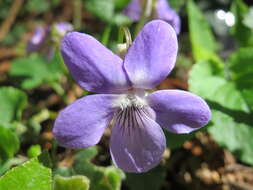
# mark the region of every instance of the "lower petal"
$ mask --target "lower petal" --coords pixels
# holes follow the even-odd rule
[[[202,127],[206,125],[209,121],[211,117],[211,112],[209,107],[203,99],[191,93],[185,91],[177,90],[162,90],[153,93],[148,96],[149,105],[155,110],[156,114],[156,120],[161,126],[165,128],[171,132],[178,133],[189,133]]]
[[[61,111],[56,120],[54,125],[53,132],[54,135],[59,144],[65,147],[77,149],[82,148],[88,147],[94,145],[98,143],[105,129],[109,124],[114,114],[113,101],[118,95],[90,95],[75,101],[70,105],[62,111]]]
[[[153,110],[149,108],[145,108],[133,110],[128,109],[130,110],[119,112],[115,119],[115,123],[113,127],[111,137],[110,148],[112,159],[116,166],[124,170],[124,171],[137,173],[141,172],[145,172],[156,166],[160,162],[163,153],[165,149],[166,142],[165,137],[161,128],[153,119],[151,119]]]

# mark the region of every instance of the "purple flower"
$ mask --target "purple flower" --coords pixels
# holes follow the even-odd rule
[[[73,30],[73,26],[69,23],[65,22],[59,22],[51,26],[42,27],[42,26],[37,27],[34,32],[31,39],[28,41],[27,48],[27,53],[37,52],[44,48],[45,48],[48,50],[46,51],[48,56],[51,57],[52,54],[54,54],[54,50],[55,48],[53,46],[52,41],[54,38],[56,42],[60,35],[60,37],[62,37],[68,32],[72,31]],[[53,36],[52,31],[54,29],[56,36],[57,37]],[[45,46],[50,46],[48,47]]]
[[[71,24],[67,22],[60,22],[55,24],[55,28],[58,34],[62,36],[63,36],[68,32],[73,31],[73,27],[72,24]]]
[[[156,19],[160,19],[165,21],[172,25],[178,35],[180,33],[181,23],[179,15],[171,8],[170,7],[167,0],[157,0],[157,3],[155,7],[155,17]],[[142,9],[141,0],[132,0],[124,10],[123,13],[124,14],[134,21],[138,21],[140,18],[142,13]]]
[[[41,49],[42,47],[45,42],[45,40],[47,36],[49,33],[49,29],[48,27],[44,27],[40,26],[36,28],[33,34],[31,39],[28,41],[27,48],[27,52],[30,53],[37,51],[39,51],[40,47]]]
[[[60,112],[55,122],[53,130],[54,135],[60,145],[71,148],[84,148],[94,145],[98,143],[104,131],[112,120],[112,130],[110,142],[110,151],[113,162],[118,167],[128,172],[144,172],[156,166],[160,161],[166,146],[166,142],[162,127],[174,133],[188,133],[198,129],[207,124],[211,116],[209,108],[205,101],[199,97],[186,91],[176,90],[163,90],[154,92],[149,94],[145,90],[153,88],[166,78],[175,65],[178,47],[177,38],[176,34],[172,27],[166,22],[159,20],[155,20],[146,24],[126,53],[124,60],[123,60],[101,44],[95,39],[89,35],[76,32],[72,32],[66,35],[63,39],[61,49],[64,60],[74,79],[78,82],[80,86],[90,91],[101,94],[86,96],[76,101]]]
[[[131,20],[136,22],[137,21],[140,19],[142,12],[142,8],[140,0],[132,0],[123,11],[123,15],[124,14],[130,18]]]

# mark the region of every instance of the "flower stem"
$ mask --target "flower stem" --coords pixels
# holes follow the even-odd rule
[[[104,30],[104,32],[103,32],[101,41],[103,45],[104,44],[106,46],[107,46],[109,41],[112,28],[112,26],[111,25],[107,25]]]
[[[78,30],[79,29],[81,28],[82,24],[82,1],[80,0],[75,0],[73,1],[74,5],[73,20],[74,28]]]
[[[142,13],[141,18],[137,25],[135,29],[135,33],[134,36],[136,36],[144,25],[148,20],[152,13],[153,1],[154,0],[146,0],[145,5],[144,11]]]

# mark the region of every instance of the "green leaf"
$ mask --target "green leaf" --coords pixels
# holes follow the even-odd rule
[[[114,0],[115,8],[119,10],[123,9],[125,6],[128,6],[126,5],[132,1],[130,0]]]
[[[210,62],[205,61],[201,63],[194,65],[190,74],[190,78],[189,83],[191,91],[205,98],[212,110],[212,126],[207,129],[217,143],[231,151],[241,160],[249,164],[253,164],[253,148],[252,150],[253,141],[252,137],[253,133],[253,118],[252,111],[250,107],[249,101],[245,98],[247,93],[249,99],[253,97],[253,91],[250,92],[249,90],[244,94],[245,91],[240,90],[236,84],[235,80],[228,80],[224,78],[225,74],[221,71],[215,73]],[[235,67],[238,57],[239,56],[235,56],[230,59],[231,63],[231,68]],[[242,73],[244,73],[243,69],[242,67]],[[241,72],[237,70],[239,74]]]
[[[54,58],[51,62],[46,60],[41,56],[36,54],[33,54],[28,57],[15,59],[12,64],[11,70],[10,71],[10,75],[13,76],[20,77],[24,77],[24,78],[21,83],[21,87],[25,89],[31,89],[39,86],[42,84],[49,84],[57,83],[60,77],[62,72],[60,62],[57,62]]]
[[[232,28],[231,31],[234,36],[237,40],[241,46],[246,46],[253,45],[253,34],[252,30],[245,25],[244,24],[244,16],[247,14],[249,10],[246,4],[241,0],[234,0],[231,7],[231,11],[234,13],[235,17],[235,24]]]
[[[126,183],[128,187],[129,185],[130,190],[160,190],[164,182],[166,175],[166,168],[164,167],[159,166],[153,169],[148,172],[140,174],[128,173],[127,174]]]
[[[171,149],[174,149],[182,147],[183,144],[187,141],[191,139],[195,136],[195,133],[185,134],[174,134],[167,131],[165,131],[165,132],[167,147]]]
[[[250,48],[242,48],[238,50],[229,58],[228,63],[230,74],[231,79],[237,83],[238,88],[242,89],[249,88],[253,87],[253,78],[251,77],[253,74],[253,64],[252,66],[253,60],[253,47],[248,47]]]
[[[19,150],[19,140],[17,136],[14,132],[11,131],[11,129],[6,128],[1,125],[0,126],[0,161],[1,159],[5,160],[13,157],[15,153]]]
[[[38,157],[39,162],[42,163],[45,167],[52,168],[53,166],[52,161],[49,154],[48,150],[44,150]]]
[[[215,126],[208,128],[208,130],[216,142],[220,144],[221,146],[225,147],[232,152],[241,160],[246,163],[253,165],[253,142],[252,138],[253,134],[252,121],[252,115],[247,115],[245,116],[249,118],[245,120],[241,120],[237,118],[239,117],[233,117],[223,111],[213,110],[212,113],[212,120]],[[240,118],[240,114],[245,115],[244,113],[240,112],[235,112]]]
[[[192,48],[193,53],[195,60],[199,61],[200,60],[215,59],[215,60],[219,59],[215,54],[217,47],[217,43],[216,45],[215,40],[210,28],[210,27],[206,20],[204,16],[199,9],[192,0],[189,0],[187,6],[188,18],[190,34],[190,37]]]
[[[83,150],[76,154],[74,169],[75,170],[77,174],[87,176],[90,180],[91,181],[90,188],[93,190],[102,190],[100,189],[107,190],[120,190],[121,185],[121,181],[124,177],[124,176],[123,172],[119,169],[115,168],[114,166],[104,167],[99,167],[91,163],[90,160],[98,154],[97,149],[96,147],[92,147]]]
[[[186,4],[186,0],[168,0],[168,2],[171,8],[172,7],[174,10],[179,11],[180,9],[181,8]]]
[[[13,121],[14,120],[20,120],[21,118],[22,112],[27,105],[27,98],[26,94],[18,89],[16,89],[12,87],[1,87],[0,90],[0,122],[3,123],[8,123]]]
[[[114,17],[114,24],[118,26],[127,25],[131,24],[133,22],[129,19],[130,18],[122,14],[115,14]]]
[[[253,7],[251,7],[248,12],[244,17],[243,24],[248,27],[248,28],[253,29]]]
[[[116,9],[120,9],[121,7],[122,6],[127,3],[128,0],[85,0],[85,4],[87,9],[95,16],[108,23],[109,24],[117,25],[118,26],[127,25],[131,23],[132,21],[126,16],[122,14],[116,12]]]
[[[227,64],[230,72],[230,77],[235,83],[251,110],[253,110],[253,77],[252,79],[253,73],[253,64],[252,66],[253,60],[253,50],[252,46],[247,48],[242,48],[235,52],[229,59]]]
[[[49,1],[45,0],[46,1],[36,0],[29,0],[25,5],[26,10],[30,12],[37,13],[42,13],[48,11],[50,7]]]
[[[113,19],[114,11],[114,0],[85,0],[85,4],[88,11],[89,11],[102,20],[109,22],[111,22],[112,17]]]
[[[36,157],[41,154],[41,146],[39,145],[33,145],[31,146],[30,146],[27,152],[28,157],[31,158]]]
[[[54,190],[88,190],[89,188],[89,184],[90,182],[88,178],[84,176],[78,176],[64,177],[57,175],[59,176],[55,176],[54,181]]]
[[[21,190],[51,190],[52,188],[51,170],[39,162],[37,158],[34,158],[27,162],[8,171],[5,175],[0,178],[0,189]]]

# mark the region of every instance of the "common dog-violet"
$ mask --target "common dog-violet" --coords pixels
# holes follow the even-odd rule
[[[48,49],[47,50],[47,54],[51,55],[54,48],[53,45],[53,41],[57,41],[58,38],[62,38],[66,33],[71,31],[73,30],[73,26],[70,23],[66,22],[59,22],[57,23],[56,23],[51,26],[39,26],[35,29],[33,34],[30,40],[28,41],[27,46],[27,53],[30,53],[39,51],[44,48]]]
[[[181,23],[179,15],[170,7],[168,1],[166,0],[156,0],[156,3],[153,10],[154,10],[154,18],[163,20],[169,23],[175,30],[178,35],[180,33]],[[141,0],[132,0],[123,11],[123,15],[124,14],[134,21],[139,21],[141,17],[142,13],[142,5]]]
[[[211,116],[210,109],[203,99],[189,92],[178,90],[162,90],[150,93],[145,90],[153,88],[166,78],[173,68],[175,64],[178,47],[177,36],[173,28],[166,22],[159,20],[155,20],[146,24],[137,36],[133,43],[129,48],[123,60],[101,44],[94,38],[89,35],[76,32],[69,33],[63,38],[61,49],[64,61],[72,75],[79,85],[89,91],[95,92],[99,94],[86,96],[77,100],[60,112],[54,124],[53,133],[60,145],[75,149],[88,147],[98,143],[105,129],[112,123],[110,146],[110,151],[113,162],[118,167],[128,172],[145,172],[156,166],[160,162],[166,146],[166,140],[162,128],[174,133],[188,133],[198,129],[207,124]]]

